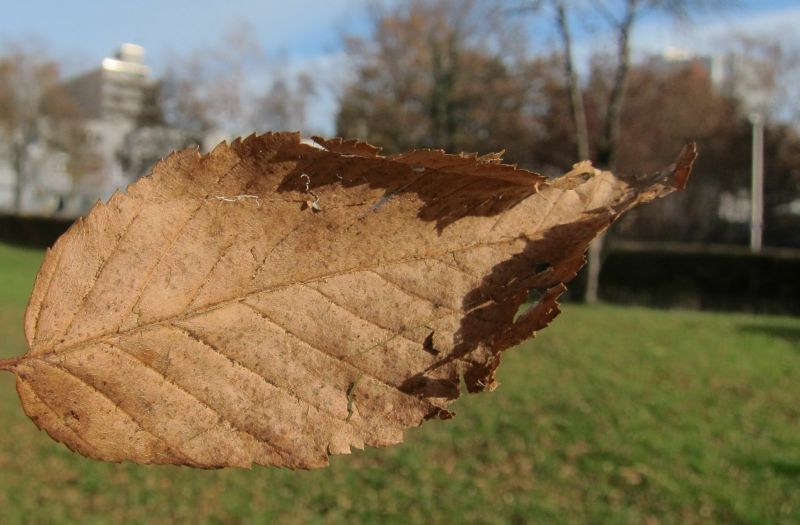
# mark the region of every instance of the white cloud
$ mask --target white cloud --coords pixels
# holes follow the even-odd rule
[[[636,26],[633,34],[632,47],[635,60],[654,54],[660,54],[669,49],[683,50],[695,55],[720,55],[726,51],[728,41],[733,35],[766,36],[781,38],[789,47],[800,48],[800,5],[759,11],[734,9],[701,16],[689,22],[679,23],[662,16],[651,15]],[[582,31],[575,31],[576,39],[573,52],[579,72],[584,75],[588,73],[589,61],[594,54],[606,51],[612,55],[615,50],[614,34],[599,31],[600,24],[586,19]]]
[[[781,39],[790,45],[800,45],[800,5],[759,12],[751,12],[733,11],[713,16],[706,15],[693,22],[682,25],[667,20],[652,20],[638,28],[634,36],[634,47],[641,52],[660,52],[670,47],[684,49],[697,53],[714,54],[725,47],[725,40],[732,35],[763,35]]]

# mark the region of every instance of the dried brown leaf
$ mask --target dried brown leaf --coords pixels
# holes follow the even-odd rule
[[[202,156],[192,149],[177,153],[158,164],[152,173],[78,221],[48,253],[36,281],[24,321],[29,352],[0,366],[15,373],[24,410],[38,426],[74,451],[100,460],[182,464],[201,467],[265,465],[312,468],[326,465],[330,454],[349,453],[352,447],[381,446],[402,442],[404,430],[432,417],[451,418],[447,406],[459,396],[462,380],[470,392],[493,389],[501,352],[533,335],[558,315],[557,299],[582,265],[586,244],[625,210],[683,186],[696,153],[688,146],[670,171],[633,181],[619,179],[584,162],[556,181],[500,163],[498,156],[450,155],[428,149],[383,158],[375,148],[361,142],[317,139],[317,145],[301,143],[297,134],[281,133],[247,137]],[[542,292],[537,303],[517,318],[517,311],[532,289]]]

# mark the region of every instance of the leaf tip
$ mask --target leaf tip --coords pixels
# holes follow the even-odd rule
[[[673,164],[670,169],[671,176],[670,177],[672,185],[679,190],[684,190],[691,174],[693,164],[698,156],[696,143],[692,142],[685,145]]]

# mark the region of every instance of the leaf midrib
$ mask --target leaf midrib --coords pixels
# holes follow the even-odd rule
[[[186,320],[245,300],[259,294],[277,291],[298,285],[308,285],[330,278],[365,271],[373,271],[381,266],[392,264],[402,264],[435,259],[453,253],[459,253],[481,248],[509,244],[527,237],[523,235],[488,243],[476,243],[466,247],[392,261],[383,262],[374,265],[349,268],[345,270],[323,274],[308,280],[281,284],[252,291],[240,296],[226,299],[191,310],[180,315],[168,317],[136,325],[128,329],[111,333],[106,332],[59,347],[52,345],[42,352],[32,353],[37,349],[34,345],[27,353],[16,359],[20,362],[27,358],[35,357],[40,358],[51,355],[55,355],[81,349],[85,345],[103,341],[108,338],[125,335],[149,328]],[[461,308],[460,312],[469,312],[469,306]]]

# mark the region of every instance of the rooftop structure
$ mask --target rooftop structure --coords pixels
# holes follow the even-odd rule
[[[155,98],[148,95],[158,82],[151,77],[151,68],[144,63],[144,47],[126,43],[113,55],[102,60],[99,66],[67,81],[63,86],[72,102],[77,106],[91,149],[90,153],[96,160],[93,166],[82,172],[70,172],[69,155],[49,145],[47,134],[54,129],[44,115],[39,118],[43,135],[27,146],[23,173],[16,173],[0,146],[0,209],[14,208],[16,212],[32,215],[49,215],[76,216],[86,211],[98,199],[106,200],[116,189],[126,186],[150,167],[150,162],[129,163],[131,167],[122,164],[120,153],[130,148],[131,137],[143,129],[142,116],[157,110]],[[154,133],[150,130],[156,144],[150,148],[159,150],[149,156],[156,159],[178,145],[179,139],[164,130]],[[19,200],[15,204],[13,190],[19,184]]]
[[[685,49],[674,47],[668,47],[662,53],[651,58],[651,63],[655,68],[663,73],[671,73],[689,68],[695,70],[704,72],[713,83],[718,86],[724,80],[724,69],[722,61],[717,57],[710,55],[699,55]]]
[[[103,59],[100,67],[76,77],[67,83],[67,88],[72,98],[80,107],[84,116],[89,119],[136,119],[141,112],[145,102],[144,91],[155,83],[151,76],[151,68],[144,64],[144,47],[126,42],[114,56]]]

